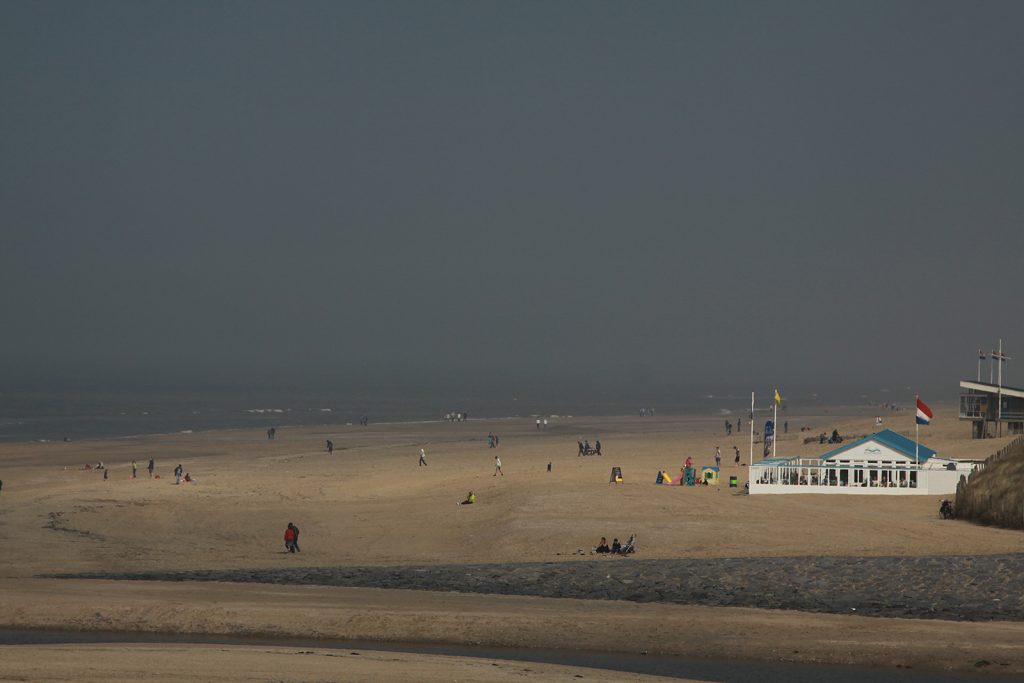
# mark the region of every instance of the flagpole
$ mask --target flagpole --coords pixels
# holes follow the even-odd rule
[[[915,464],[919,469],[919,430],[920,422],[918,413],[921,411],[920,405],[920,399],[919,394],[915,396]]]
[[[774,425],[773,432],[772,455],[773,459],[776,455],[776,451],[778,436],[778,428],[777,419],[778,405],[778,401],[773,398],[774,408]],[[776,395],[778,394],[778,390],[776,388]]]
[[[750,457],[749,466],[752,466],[754,439],[754,392],[752,392],[751,397],[750,426]]]
[[[999,386],[998,393],[997,407],[998,413],[997,434],[1000,438],[1002,436],[1001,431],[1002,426],[1001,411],[1001,372],[1003,360],[1002,344],[1002,340],[999,338],[998,379]]]

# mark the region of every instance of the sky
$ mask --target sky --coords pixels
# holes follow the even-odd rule
[[[281,386],[392,391],[595,392],[618,396],[724,394],[782,385],[784,393],[922,391],[955,398],[957,379],[974,376],[978,348],[992,349],[1001,336],[1010,355],[1024,354],[1024,324],[1017,280],[1024,246],[1023,4],[1016,2],[184,2],[8,2],[0,6],[0,277],[3,294],[0,372],[9,386]],[[1011,360],[1003,380],[1024,386]]]

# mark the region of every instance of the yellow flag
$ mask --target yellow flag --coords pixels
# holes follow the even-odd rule
[[[780,406],[782,400],[778,390],[776,388],[775,390],[774,399],[776,404]]]

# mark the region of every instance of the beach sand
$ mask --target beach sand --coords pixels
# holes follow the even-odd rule
[[[758,557],[995,555],[1024,552],[1024,533],[938,520],[938,497],[748,496],[741,494],[747,468],[732,465],[733,444],[748,461],[749,434],[723,436],[724,418],[634,417],[549,419],[548,429],[537,430],[533,419],[279,429],[273,442],[261,431],[226,431],[98,441],[0,444],[0,547],[5,548],[0,574],[0,627],[247,634],[610,650],[694,656],[970,670],[983,659],[1003,673],[1024,674],[1024,621],[957,622],[686,605],[315,586],[35,579],[54,573],[317,567],[633,561],[589,555],[598,539],[639,535],[639,559]],[[791,433],[780,437],[779,453],[811,457],[830,448],[802,438],[835,428],[855,436],[875,431],[870,411],[834,409],[829,415],[787,415]],[[1007,440],[971,441],[952,411],[939,411],[921,441],[944,455],[983,459]],[[716,444],[723,449],[723,486],[695,489],[653,485],[659,468],[676,476],[686,457],[710,466]],[[4,660],[45,668],[24,676],[60,679],[61,665],[77,645],[6,646]],[[368,680],[389,680],[422,665],[448,681],[447,664],[428,664],[426,654],[360,659]],[[221,661],[226,675],[236,675],[235,649],[174,645],[188,651],[188,661]],[[87,659],[114,671],[140,645],[94,647]],[[301,554],[285,554],[281,536],[289,520],[301,527]],[[576,457],[576,440],[600,438],[604,456]],[[913,434],[913,414],[886,415],[886,426]],[[197,483],[175,486],[172,470],[180,461]],[[624,484],[608,484],[611,466],[622,467]],[[101,460],[108,466],[109,479],[83,465]],[[476,506],[456,506],[471,489],[477,496]],[[160,479],[150,479],[144,466],[154,457]],[[493,455],[501,455],[504,476],[494,476]],[[488,431],[501,436],[498,449],[487,448]],[[425,449],[428,467],[417,467],[420,448]],[[139,462],[139,478],[131,478],[130,460]],[[727,488],[728,476],[737,475],[740,489]],[[151,676],[124,680],[164,680],[156,669]],[[328,437],[336,446],[332,456],[323,447]],[[897,599],[898,587],[877,588]]]

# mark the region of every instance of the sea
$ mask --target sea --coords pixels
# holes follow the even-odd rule
[[[299,389],[277,390],[258,389],[190,390],[136,390],[98,391],[77,389],[56,391],[8,391],[0,393],[0,441],[54,441],[126,437],[226,429],[353,424],[364,418],[373,423],[442,420],[448,413],[466,413],[469,419],[577,415],[599,416],[618,415],[639,415],[642,410],[657,415],[709,415],[746,417],[750,410],[750,394],[695,394],[642,399],[600,395],[549,397],[468,393],[441,395],[424,392],[370,392],[348,393]],[[828,410],[829,405],[851,405],[850,397],[836,396],[830,401],[807,394],[801,402],[804,415]],[[756,408],[759,415],[771,412],[771,397],[766,393]],[[866,405],[860,397],[854,401]]]

